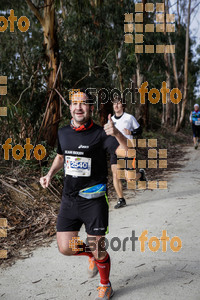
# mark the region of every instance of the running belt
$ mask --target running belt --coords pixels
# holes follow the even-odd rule
[[[101,197],[105,195],[106,191],[106,184],[97,184],[97,185],[87,188],[83,189],[79,191],[79,196],[80,196],[87,199],[93,199]]]

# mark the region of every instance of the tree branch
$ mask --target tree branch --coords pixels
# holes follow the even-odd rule
[[[37,18],[42,26],[44,26],[44,20],[39,12],[39,11],[35,5],[33,4],[31,0],[26,0],[27,5],[28,5],[33,12],[34,14]]]

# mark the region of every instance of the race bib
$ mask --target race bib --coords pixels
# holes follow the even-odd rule
[[[69,156],[65,156],[65,161],[64,166],[65,176],[68,175],[80,177],[89,177],[91,174],[91,158],[81,157]]]
[[[200,125],[200,121],[195,121],[195,125],[199,126]]]

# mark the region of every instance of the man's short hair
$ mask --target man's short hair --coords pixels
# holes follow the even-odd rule
[[[73,88],[71,91],[71,98],[73,94],[78,93],[82,93],[86,94],[87,98],[85,103],[90,104],[88,105],[93,105],[94,103],[94,99],[92,95],[88,92],[87,87],[86,89],[84,88],[81,88],[77,89],[74,90]]]
[[[125,102],[124,104],[123,101],[123,99],[118,95],[116,96],[114,96],[112,100],[113,104],[119,102],[121,102],[122,104],[123,109],[125,110],[126,106]]]

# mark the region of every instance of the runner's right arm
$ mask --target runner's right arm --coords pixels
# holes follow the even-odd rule
[[[190,114],[190,118],[188,119],[190,119],[190,123],[192,123],[192,111]]]
[[[49,187],[48,186],[52,178],[59,170],[63,168],[64,158],[64,156],[60,154],[57,154],[48,173],[46,176],[40,178],[40,183],[43,188]]]

